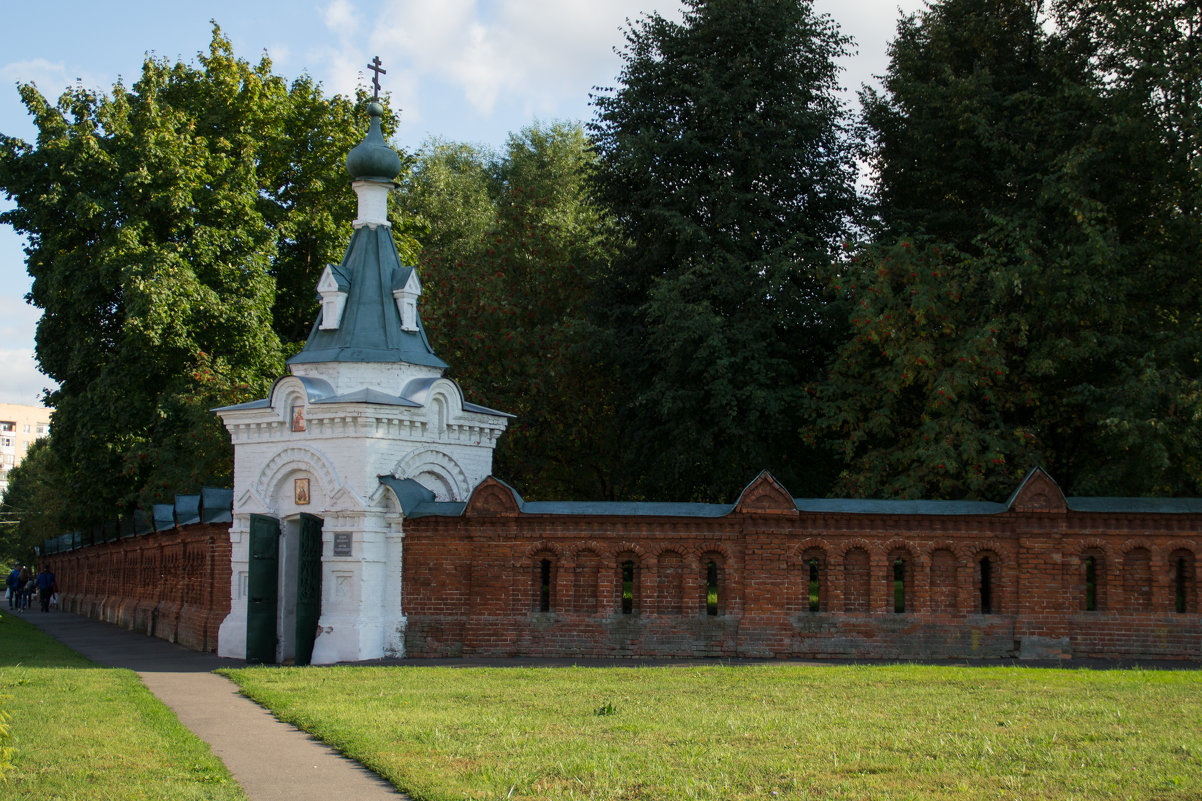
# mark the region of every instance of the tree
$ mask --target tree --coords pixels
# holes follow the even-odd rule
[[[60,384],[47,398],[53,409],[51,447],[65,500],[63,526],[79,525],[204,484],[229,482],[232,460],[228,436],[209,408],[262,395],[283,369],[283,356],[303,338],[317,311],[314,286],[326,259],[336,260],[355,211],[341,162],[366,125],[353,104],[344,98],[323,99],[319,88],[305,77],[288,87],[265,58],[255,66],[236,58],[216,25],[210,47],[195,66],[148,58],[138,81],[129,88],[119,83],[108,96],[73,86],[52,105],[30,84],[19,89],[39,131],[36,144],[0,136],[0,186],[18,205],[0,219],[28,236],[28,269],[34,280],[29,300],[44,311],[37,330],[36,355],[44,372]]]
[[[532,498],[613,497],[618,491],[612,471],[617,449],[612,435],[613,387],[600,367],[587,314],[595,277],[609,263],[611,225],[588,198],[586,182],[591,156],[581,127],[559,123],[532,127],[510,137],[503,154],[490,154],[462,144],[432,143],[418,155],[401,201],[409,213],[430,226],[421,266],[425,290],[421,312],[436,352],[445,360],[471,400],[517,415],[498,447],[494,470]]]
[[[628,28],[618,89],[602,89],[594,98],[597,119],[589,125],[598,158],[597,195],[617,220],[627,245],[598,304],[626,402],[620,413],[624,443],[631,457],[626,467],[646,497],[730,498],[755,472],[768,467],[791,488],[814,493],[823,483],[823,472],[798,437],[803,386],[827,360],[842,328],[817,275],[832,258],[856,211],[854,151],[837,91],[837,60],[851,44],[829,17],[817,15],[808,0],[686,0],[683,22],[677,24],[652,13]]]
[[[810,431],[815,441],[835,442],[846,464],[839,491],[907,497],[1003,497],[1025,470],[1040,463],[1075,494],[1167,494],[1197,491],[1199,429],[1197,271],[1185,270],[1165,231],[1180,227],[1160,182],[1172,185],[1169,153],[1147,106],[1106,88],[1107,77],[1092,70],[1085,53],[1042,25],[1039,5],[989,0],[945,0],[901,22],[883,92],[863,96],[877,176],[876,240],[832,271],[830,281],[851,306],[852,337],[840,350],[827,381],[813,386],[819,423]]]
[[[10,471],[8,486],[0,502],[0,537],[0,562],[8,566],[16,562],[33,563],[33,548],[45,540],[64,533],[60,522],[65,515],[65,496],[60,485],[62,472],[47,438],[38,438],[30,447],[21,461]]]

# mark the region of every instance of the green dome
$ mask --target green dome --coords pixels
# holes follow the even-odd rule
[[[353,179],[373,178],[391,181],[402,171],[402,163],[398,154],[388,146],[382,135],[380,121],[384,108],[377,102],[371,102],[367,109],[371,118],[369,130],[364,140],[350,151],[346,159],[346,169]]]

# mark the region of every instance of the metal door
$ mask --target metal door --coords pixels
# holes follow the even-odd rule
[[[250,521],[246,658],[248,662],[276,663],[278,588],[279,521],[271,517],[252,515]]]
[[[295,650],[294,664],[299,665],[310,664],[320,614],[321,586],[322,519],[302,513],[300,523],[296,607]]]

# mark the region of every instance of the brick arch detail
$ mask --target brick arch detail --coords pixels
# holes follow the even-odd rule
[[[563,555],[561,546],[553,542],[546,540],[542,540],[528,547],[525,553],[524,558],[528,560],[541,552],[549,552],[554,555],[556,559],[563,559]]]
[[[811,537],[800,541],[791,548],[788,553],[788,558],[790,563],[795,563],[802,560],[803,554],[809,550],[818,550],[822,552],[828,561],[831,558],[832,550],[830,543],[820,538]]]
[[[846,541],[841,544],[836,552],[841,560],[845,560],[848,553],[853,550],[858,549],[864,550],[869,556],[870,560],[880,550],[874,544],[863,538],[856,538]]]
[[[623,541],[615,544],[599,554],[604,558],[615,559],[620,554],[631,553],[637,556],[640,561],[647,559],[647,549],[639,543],[627,541]]]
[[[591,552],[600,558],[604,555],[605,549],[600,543],[594,540],[589,540],[564,546],[564,555],[574,560],[582,553]]]
[[[738,560],[733,556],[728,546],[720,543],[704,543],[695,546],[689,549],[694,559],[699,563],[702,556],[709,553],[721,554],[724,565],[728,568],[734,567],[738,565]]]
[[[1156,557],[1156,550],[1150,547],[1148,543],[1136,538],[1129,538],[1118,545],[1115,551],[1120,557],[1124,557],[1132,551],[1138,549],[1143,549],[1149,552],[1149,558]]]

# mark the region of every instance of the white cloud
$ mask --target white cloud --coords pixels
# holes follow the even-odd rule
[[[341,39],[348,39],[356,35],[360,26],[359,16],[353,4],[346,0],[333,0],[326,8],[323,13],[324,23],[327,28]]]
[[[28,82],[32,81],[42,87],[58,86],[66,83],[66,68],[64,62],[60,61],[52,62],[44,58],[37,58],[23,61],[11,62],[0,68],[0,79],[7,83],[15,81]]]
[[[52,387],[54,383],[38,371],[32,350],[0,348],[0,375],[5,376],[0,383],[0,402],[22,404],[39,405],[45,388]]]
[[[594,0],[499,0],[493,4],[472,0],[448,0],[436,5],[418,0],[392,0],[382,5],[378,19],[372,25],[372,47],[420,78],[452,85],[479,116],[491,117],[500,103],[552,114],[566,94],[585,95],[594,83],[611,78],[617,63],[612,48],[621,40],[619,28],[627,18],[637,16],[648,5],[638,0],[599,3]],[[674,15],[680,6],[677,0],[656,3],[664,14]]]

